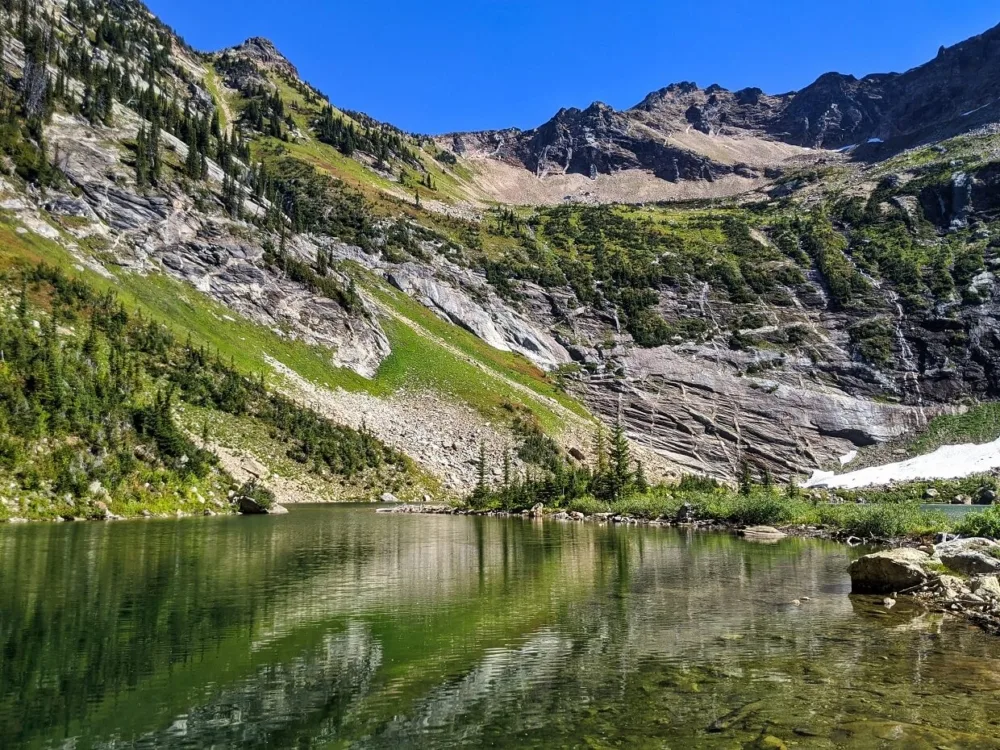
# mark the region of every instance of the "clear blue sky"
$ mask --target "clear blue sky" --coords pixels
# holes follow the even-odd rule
[[[256,35],[270,37],[308,80],[329,95],[337,106],[360,110],[412,132],[435,134],[448,131],[537,126],[563,106],[584,107],[597,99],[618,108],[633,106],[649,92],[676,81],[691,80],[704,87],[715,82],[732,90],[755,85],[772,94],[800,88],[830,69],[860,76],[872,72],[902,71],[932,58],[941,44],[950,45],[1000,23],[997,0],[812,0],[636,0],[629,2],[602,0],[186,0],[148,0],[149,7],[199,50],[217,50]]]

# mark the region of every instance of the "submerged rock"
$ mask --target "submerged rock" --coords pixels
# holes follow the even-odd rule
[[[779,541],[787,536],[785,533],[771,526],[750,526],[739,531],[738,534],[749,540],[767,542]]]
[[[918,586],[926,582],[929,577],[927,569],[933,559],[924,552],[908,547],[877,552],[857,559],[850,565],[850,571],[853,593],[865,593],[878,594],[898,592]]]

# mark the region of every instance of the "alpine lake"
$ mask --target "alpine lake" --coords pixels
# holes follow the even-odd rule
[[[288,516],[0,526],[0,748],[521,748],[1000,748],[1000,640],[960,620],[925,611],[904,599],[888,610],[880,597],[851,597],[847,566],[862,550],[824,541],[790,538],[764,545],[723,533],[520,519],[375,513],[374,506],[293,506]]]

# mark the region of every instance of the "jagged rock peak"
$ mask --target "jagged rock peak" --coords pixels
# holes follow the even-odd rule
[[[251,37],[239,45],[224,51],[228,54],[247,58],[263,66],[282,70],[297,77],[298,73],[295,67],[278,49],[272,41],[264,37]]]

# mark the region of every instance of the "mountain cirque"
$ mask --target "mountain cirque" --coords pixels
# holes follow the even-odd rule
[[[452,134],[435,139],[440,146],[473,161],[476,186],[501,202],[552,204],[565,200],[641,202],[731,196],[757,188],[792,167],[839,158],[825,152],[886,143],[877,156],[924,141],[943,139],[1000,119],[1000,26],[949,48],[942,47],[934,60],[902,74],[872,74],[861,79],[836,73],[825,74],[801,91],[771,96],[754,87],[731,92],[715,84],[704,89],[691,82],[674,84],[652,93],[633,108],[620,112],[598,101],[585,109],[563,109],[539,128]],[[533,183],[523,171],[538,179]]]

